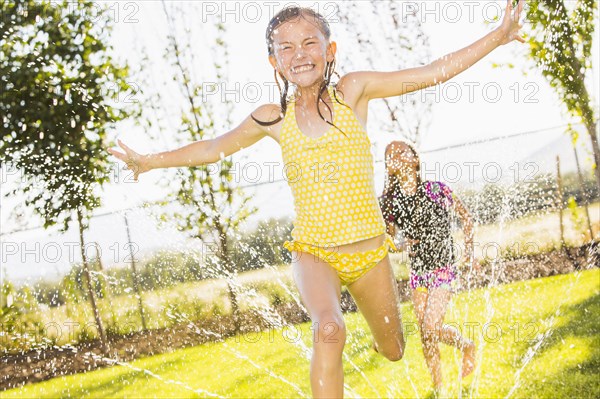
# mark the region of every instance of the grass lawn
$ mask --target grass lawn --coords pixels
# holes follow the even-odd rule
[[[600,269],[515,283],[457,295],[450,306],[446,321],[459,324],[465,334],[468,329],[464,323],[471,323],[478,346],[478,369],[464,381],[458,379],[459,352],[442,345],[442,357],[448,396],[479,397],[550,398],[599,397],[600,344],[598,316],[600,312]],[[117,366],[82,374],[62,377],[1,393],[1,398],[58,397],[199,397],[217,396],[232,397],[310,397],[308,350],[310,346],[310,324],[306,323],[297,327],[235,337],[223,342],[213,343],[137,360],[125,366]],[[422,355],[419,336],[407,327],[407,350],[403,359],[395,363],[389,362],[372,351],[370,334],[361,314],[347,314],[345,318],[349,332],[344,358],[346,397],[427,397],[430,393],[430,378]],[[411,305],[403,304],[403,321],[411,328],[415,320]]]

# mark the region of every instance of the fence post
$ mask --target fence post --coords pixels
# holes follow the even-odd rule
[[[134,289],[136,293],[138,300],[138,304],[141,318],[142,326],[142,330],[147,330],[147,327],[144,312],[141,290],[140,290],[137,271],[134,258],[130,233],[130,229],[128,224],[128,220],[126,215],[124,212],[124,218],[126,227],[128,244],[129,244],[129,249],[131,261],[132,272],[132,276],[134,285]]]
[[[563,202],[562,182],[560,170],[560,159],[558,154],[556,158],[557,172],[557,179],[558,187],[557,198],[559,206],[560,227],[561,241],[561,248],[573,266],[575,270],[579,270],[579,266],[577,260],[571,253],[566,245],[564,237],[563,214]]]
[[[110,282],[104,269],[101,258],[101,250],[100,246],[98,242],[94,242],[94,246],[96,253],[96,259],[98,263],[99,272],[99,276],[98,280],[101,285],[100,287],[103,299],[109,303],[111,302]],[[115,313],[115,309],[110,305],[110,312],[113,324],[116,332],[117,328],[118,322],[118,318]]]
[[[584,181],[579,162],[578,153],[577,154],[576,144],[573,144],[573,148],[574,152],[578,175],[580,185],[584,194],[585,194],[585,188]],[[590,237],[590,240],[593,240],[594,238],[593,230],[591,225],[591,221],[589,213],[589,209],[587,201],[585,201],[584,204],[587,221],[588,229]]]
[[[562,186],[560,168],[560,159],[558,155],[556,157],[557,179],[557,203],[559,207],[560,234],[561,248],[565,247],[564,233],[563,218],[563,203]]]
[[[89,266],[85,250],[83,216],[80,208],[77,208],[77,214],[79,233],[81,252],[83,271],[86,278],[87,287],[89,298],[100,337],[100,341],[102,352],[105,353],[109,350],[109,346],[98,308],[93,288],[91,274],[89,270]]]

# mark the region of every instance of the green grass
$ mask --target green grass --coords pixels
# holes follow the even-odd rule
[[[597,375],[600,364],[600,346],[598,340],[598,316],[600,312],[600,269],[521,282],[459,294],[452,300],[446,320],[463,326],[466,322],[479,323],[475,336],[478,347],[479,365],[474,374],[462,382],[458,380],[459,352],[442,345],[442,358],[448,396],[489,397],[599,397],[600,391]],[[294,344],[294,327],[288,329],[289,334],[284,336],[281,330],[234,337],[224,342],[212,343],[130,362],[131,367],[116,366],[83,374],[61,377],[2,393],[2,398],[47,397],[206,397],[208,392],[227,397],[287,397],[310,396],[308,361],[301,348],[310,344],[309,322],[299,326],[301,339]],[[346,314],[345,318],[349,333],[345,351],[344,367],[347,397],[427,397],[430,393],[430,379],[423,359],[419,336],[409,333],[405,357],[393,364],[370,350],[371,336],[361,314]],[[412,307],[405,303],[402,308],[405,325],[415,323]]]

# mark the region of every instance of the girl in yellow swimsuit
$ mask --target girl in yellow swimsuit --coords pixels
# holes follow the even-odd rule
[[[268,136],[280,143],[288,181],[293,194],[296,216],[292,239],[284,245],[292,252],[292,272],[302,300],[314,324],[315,332],[310,370],[311,389],[314,397],[343,397],[342,351],[347,338],[340,303],[341,285],[346,285],[373,333],[375,349],[389,360],[396,361],[403,357],[405,341],[403,336],[396,281],[387,255],[390,248],[394,248],[391,237],[385,234],[385,225],[374,188],[373,161],[366,131],[368,102],[373,99],[397,96],[446,81],[469,67],[500,45],[516,40],[524,41],[518,34],[522,2],[514,13],[508,0],[506,17],[498,28],[470,46],[441,58],[426,66],[391,72],[353,72],[342,76],[334,88],[330,81],[335,71],[336,42],[330,40],[330,27],[322,16],[308,8],[286,7],[271,19],[266,32],[269,60],[276,74],[283,82],[280,104],[262,104],[238,126],[215,139],[198,141],[171,151],[142,155],[118,141],[124,152],[109,149],[110,153],[126,163],[137,181],[138,175],[154,168],[198,166],[218,161]],[[288,93],[291,84],[295,89]]]

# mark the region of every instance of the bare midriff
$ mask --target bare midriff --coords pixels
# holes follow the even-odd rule
[[[340,253],[348,253],[361,252],[365,251],[372,250],[379,247],[384,244],[385,238],[385,234],[381,234],[381,235],[351,243],[342,245],[335,247],[330,247],[333,252]]]

